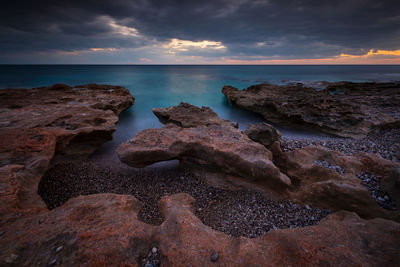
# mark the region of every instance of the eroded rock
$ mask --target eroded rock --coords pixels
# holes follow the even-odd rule
[[[182,103],[177,106],[173,106],[166,108],[152,108],[153,113],[157,116],[161,123],[165,124],[168,123],[172,123],[184,128],[203,126],[217,125],[224,124],[232,125],[237,128],[237,123],[233,123],[229,121],[221,119],[211,108],[202,106],[204,107],[199,108],[188,103]]]
[[[280,172],[272,162],[272,156],[270,151],[261,145],[250,140],[247,136],[237,129],[235,124],[219,118],[217,114],[208,107],[199,108],[187,103],[183,103],[179,105],[166,108],[152,109],[160,121],[168,125],[158,129],[148,129],[140,132],[131,140],[119,146],[117,152],[122,162],[135,167],[143,167],[161,161],[176,159],[181,160],[181,166],[202,177],[207,177],[214,181],[220,178],[236,183],[248,182],[260,185],[266,184],[265,191],[269,188],[280,188],[280,192],[283,196],[285,189],[291,184],[290,179]]]
[[[122,162],[135,167],[143,167],[161,161],[180,159],[182,167],[202,178],[209,178],[215,186],[221,178],[238,185],[243,186],[261,191],[270,197],[292,199],[298,202],[332,210],[345,210],[354,211],[366,218],[384,217],[400,221],[399,211],[390,211],[379,205],[373,195],[361,182],[359,174],[367,172],[371,172],[390,180],[391,174],[398,164],[371,154],[359,154],[355,156],[345,156],[340,153],[320,147],[308,147],[288,152],[282,152],[279,141],[273,141],[279,138],[278,132],[270,125],[261,124],[257,127],[251,127],[247,133],[258,133],[252,137],[262,143],[260,132],[266,127],[268,134],[265,144],[273,143],[269,147],[273,153],[272,157],[270,150],[251,140],[243,133],[226,122],[210,124],[204,118],[202,126],[183,128],[170,123],[160,129],[148,129],[139,133],[132,139],[118,148],[118,154]],[[190,121],[191,116],[195,119],[200,109],[189,105],[188,113],[184,111],[184,106],[179,107],[179,113],[185,114],[185,120]],[[166,114],[175,108],[172,107],[164,110]],[[392,186],[385,191],[393,192]],[[175,117],[174,121],[180,120]]]
[[[5,226],[5,233],[0,240],[1,247],[0,260],[1,265],[11,264],[17,266],[43,266],[55,260],[57,264],[66,266],[85,265],[93,266],[108,265],[140,266],[153,247],[157,247],[157,253],[162,266],[207,266],[213,264],[211,255],[217,254],[217,263],[223,266],[260,266],[297,265],[306,266],[323,264],[361,266],[391,264],[400,260],[400,249],[398,245],[400,238],[400,223],[382,219],[362,220],[354,213],[342,211],[328,216],[319,225],[295,229],[273,230],[261,237],[252,239],[240,237],[235,238],[213,230],[202,223],[192,212],[194,200],[191,196],[183,193],[162,198],[159,204],[160,211],[164,218],[164,223],[159,226],[148,225],[139,221],[137,216],[142,204],[132,196],[105,194],[83,196],[69,200],[66,204],[49,212],[19,219],[15,222]],[[59,245],[64,248],[57,252]],[[20,229],[17,233],[11,229]]]
[[[181,160],[186,165],[190,165],[190,171],[196,168],[227,175],[232,175],[254,183],[265,184],[272,188],[279,187],[282,191],[291,184],[290,179],[279,171],[279,169],[271,162],[272,158],[271,152],[261,145],[252,141],[239,130],[229,125],[223,124],[218,124],[207,126],[201,126],[189,128],[183,128],[172,124],[168,124],[160,128],[148,129],[140,132],[131,140],[119,146],[117,150],[118,155],[121,161],[133,167],[143,167],[161,161],[177,159]]]
[[[275,160],[282,171],[292,180],[292,187],[290,191],[290,198],[302,203],[337,210],[344,210],[355,211],[360,215],[367,218],[383,217],[400,221],[400,215],[399,211],[390,211],[381,207],[373,197],[371,192],[364,186],[358,176],[363,173],[367,172],[375,174],[383,177],[383,184],[390,184],[393,179],[391,175],[399,164],[382,158],[377,155],[362,153],[352,156],[346,156],[338,152],[330,150],[320,146],[311,146],[288,152],[282,152],[276,142],[271,149],[273,150]],[[382,185],[386,191],[393,191],[391,187]],[[325,161],[325,165],[320,163]]]
[[[267,84],[262,84],[251,86],[241,91],[231,86],[224,86],[222,92],[229,100],[233,104],[242,108],[261,114],[269,121],[282,125],[288,124],[318,130],[325,133],[345,137],[353,137],[357,138],[365,136],[369,133],[387,127],[400,127],[400,83],[341,83],[330,83],[325,90],[319,91],[301,85],[288,85],[282,86]]]
[[[60,160],[81,158],[89,155],[103,143],[111,139],[118,120],[118,114],[132,105],[134,101],[128,90],[122,87],[103,85],[90,85],[71,87],[66,85],[58,84],[51,87],[43,87],[31,89],[10,89],[0,90],[0,193],[1,201],[0,212],[2,221],[14,220],[24,212],[36,212],[46,210],[44,203],[37,194],[37,187],[40,179],[51,163]]]
[[[259,122],[261,123],[253,124],[249,124],[245,131],[245,134],[252,140],[256,142],[260,143],[268,148],[275,142],[280,142],[281,140],[281,133],[275,128],[273,126],[269,124],[264,122]]]
[[[210,257],[214,252],[218,255],[216,263],[222,266],[239,266],[322,265],[326,264],[355,266],[374,265],[390,265],[400,261],[400,225],[393,221],[382,219],[365,220],[352,213],[343,211],[332,214],[321,221],[319,225],[295,229],[272,230],[260,237],[252,239],[240,237],[235,238],[213,230],[202,223],[192,212],[195,199],[185,193],[163,197],[159,203],[159,209],[165,221],[159,226],[150,225],[137,220],[142,204],[132,196],[105,194],[82,196],[71,199],[63,205],[48,212],[37,195],[37,183],[56,154],[62,152],[74,143],[68,136],[79,135],[80,131],[87,133],[104,124],[109,126],[102,129],[110,130],[108,114],[115,112],[104,111],[109,105],[105,103],[93,104],[85,112],[100,108],[106,118],[94,118],[91,123],[83,121],[76,129],[66,129],[73,120],[64,123],[47,125],[51,121],[50,115],[34,111],[41,104],[25,114],[27,118],[16,120],[19,124],[0,115],[0,163],[1,200],[0,213],[0,266],[35,266],[54,265],[77,266],[81,265],[96,266],[139,266],[155,246],[158,259],[163,266],[207,266],[213,263]],[[285,188],[289,187],[279,170],[271,162],[271,153],[262,145],[251,141],[247,136],[228,124],[214,124],[214,125],[183,128],[173,125],[167,125],[159,129],[149,129],[150,133],[142,141],[133,139],[138,147],[144,147],[143,152],[122,155],[127,161],[145,165],[154,161],[147,156],[152,153],[161,159],[176,157],[184,161],[189,159],[197,164],[216,167],[218,171],[225,170],[233,175],[245,173],[258,180],[260,169],[277,176],[268,176],[272,184],[283,183]],[[290,173],[293,156],[276,152],[273,144],[271,148],[279,161],[281,167]],[[6,111],[23,109],[23,104],[17,102],[6,107]],[[373,168],[389,171],[388,163],[382,161]],[[366,157],[359,160],[365,165],[379,163]],[[49,90],[75,90],[58,84]],[[42,125],[38,118],[41,113],[47,124],[38,128],[33,125]],[[59,106],[53,109],[55,118],[60,116]],[[301,186],[299,177],[290,187]],[[133,154],[145,158],[141,164]],[[346,174],[348,168],[341,166],[339,162],[332,162],[344,169]],[[118,114],[118,104],[114,108]],[[318,160],[312,157],[307,160]]]

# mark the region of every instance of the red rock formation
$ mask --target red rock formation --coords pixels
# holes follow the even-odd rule
[[[400,127],[400,83],[330,83],[326,90],[319,91],[299,85],[293,85],[281,86],[266,84],[255,85],[243,90],[226,85],[221,92],[228,98],[231,103],[240,107],[263,115],[267,120],[281,125],[288,124],[311,128],[330,134],[345,137],[362,137],[373,131],[386,127]]]
[[[0,264],[6,266],[42,266],[51,263],[66,266],[86,265],[91,266],[140,266],[142,258],[146,257],[151,247],[157,247],[160,258],[161,266],[251,266],[300,266],[331,265],[362,266],[395,265],[400,259],[400,224],[385,219],[362,220],[354,213],[342,211],[328,216],[319,225],[295,229],[272,230],[262,237],[251,239],[242,237],[234,238],[220,232],[215,231],[203,224],[191,211],[194,199],[186,194],[178,194],[164,197],[159,203],[159,208],[165,221],[159,226],[148,225],[137,220],[137,215],[142,204],[132,196],[108,194],[75,197],[62,206],[51,211],[21,218],[13,223],[5,225],[1,240]],[[214,263],[210,260],[212,253],[219,255]]]
[[[201,126],[189,128],[182,128],[173,124],[169,124],[161,128],[144,130],[138,133],[135,138],[119,146],[117,150],[118,155],[121,161],[133,167],[143,167],[161,161],[176,159],[184,161],[182,164],[190,164],[207,171],[220,173],[223,175],[229,175],[239,177],[247,181],[251,181],[263,185],[268,184],[270,188],[279,187],[282,191],[291,184],[290,179],[280,172],[278,168],[271,162],[272,156],[269,150],[260,144],[252,141],[239,130],[229,125],[221,125]]]
[[[172,123],[184,128],[194,127],[199,126],[207,126],[219,124],[225,124],[232,125],[237,128],[237,124],[226,120],[221,119],[211,108],[207,107],[203,107],[199,108],[190,104],[186,103],[181,103],[177,106],[173,106],[166,108],[153,108],[152,111],[158,118],[164,124],[168,123]]]
[[[166,108],[153,109],[156,115],[167,125],[158,129],[148,129],[140,132],[131,140],[119,146],[117,152],[121,161],[133,167],[143,167],[161,161],[179,159],[182,166],[187,168],[201,176],[213,176],[214,172],[218,176],[223,176],[231,181],[242,182],[237,180],[254,183],[260,186],[269,185],[264,189],[273,188],[279,188],[280,194],[284,196],[284,191],[291,184],[290,179],[280,172],[278,168],[271,162],[272,158],[271,152],[262,145],[252,141],[248,137],[229,122],[221,119],[210,108],[204,107],[200,108],[182,102],[179,106]],[[183,127],[176,126],[175,124],[183,125]]]
[[[186,194],[166,196],[159,202],[159,209],[164,219],[160,226],[149,225],[137,220],[142,204],[132,196],[105,194],[82,196],[71,199],[61,207],[48,211],[36,192],[39,179],[47,169],[55,155],[75,144],[71,153],[79,152],[82,143],[69,137],[89,134],[96,130],[108,132],[113,127],[108,123],[117,121],[106,109],[103,113],[107,122],[96,120],[98,114],[96,108],[115,109],[116,113],[120,112],[118,101],[111,105],[88,100],[81,103],[93,102],[92,108],[82,109],[94,115],[91,120],[76,120],[81,123],[75,129],[66,129],[74,120],[55,125],[48,122],[59,122],[65,109],[56,105],[52,110],[51,104],[43,105],[40,101],[27,108],[42,115],[47,124],[42,127],[33,127],[41,124],[40,115],[18,111],[25,115],[25,119],[19,119],[6,109],[18,109],[19,105],[10,100],[4,101],[4,97],[12,99],[10,91],[5,94],[0,91],[0,100],[3,113],[0,113],[0,184],[0,266],[7,266],[140,266],[152,247],[157,247],[161,266],[275,266],[345,265],[349,266],[394,265],[400,261],[400,223],[383,219],[363,220],[353,213],[343,211],[332,214],[321,221],[319,225],[294,229],[272,230],[265,235],[254,239],[240,237],[233,238],[204,225],[192,212],[194,199]],[[197,128],[212,128],[217,137],[226,131],[217,130],[229,128],[232,140],[236,138],[249,143],[250,152],[242,151],[248,160],[253,152],[264,151],[265,147],[251,141],[244,135],[233,131],[231,126],[225,125],[198,126]],[[289,172],[292,155],[282,154],[280,160],[287,163]],[[35,89],[37,93],[41,90],[75,90],[64,86],[56,86],[51,89]],[[365,156],[359,164],[370,164],[376,162]],[[374,168],[385,170],[388,164],[383,161]],[[8,121],[4,114],[19,121],[21,128],[12,120]],[[261,158],[270,159],[270,154],[263,152]],[[125,95],[120,101],[132,99],[130,95]],[[97,89],[92,88],[76,90],[85,92]],[[189,131],[194,128],[180,128],[180,131]],[[163,137],[172,140],[176,137],[167,135]],[[96,98],[97,93],[93,93],[89,98]],[[200,137],[191,135],[187,136],[194,139]],[[104,127],[99,129],[96,121]],[[15,94],[30,94],[22,91]],[[172,129],[178,126],[164,126]],[[229,161],[232,166],[237,161]],[[100,89],[99,94],[106,93]],[[4,108],[4,103],[10,104]],[[279,151],[274,154],[279,156]]]
[[[37,194],[37,187],[42,176],[52,162],[59,160],[84,157],[94,152],[99,145],[112,138],[112,134],[115,130],[118,119],[118,114],[132,105],[135,101],[126,88],[103,85],[93,85],[70,87],[66,85],[53,85],[55,86],[30,89],[12,89],[0,90],[0,164],[1,204],[0,209],[1,221],[7,221],[15,219],[22,213],[46,210],[45,204]]]
[[[187,104],[177,107],[172,107],[165,109],[158,109],[164,113],[164,118],[173,117],[174,124],[170,124],[158,129],[148,129],[140,132],[131,140],[119,146],[117,152],[122,162],[135,167],[143,167],[161,161],[179,159],[182,166],[200,178],[205,178],[216,186],[227,186],[231,183],[260,191],[271,198],[280,199],[284,198],[291,199],[301,203],[334,210],[345,210],[354,211],[366,218],[383,217],[400,221],[400,213],[396,211],[390,211],[379,206],[368,190],[362,184],[357,175],[368,172],[383,176],[385,180],[392,180],[391,172],[399,165],[374,155],[362,154],[354,156],[345,156],[340,153],[319,147],[308,147],[283,154],[277,141],[271,148],[275,157],[273,159],[269,150],[257,143],[252,141],[243,133],[226,122],[214,117],[208,122],[206,117],[201,116],[198,120],[198,114],[202,114],[202,109]],[[179,120],[180,116],[171,116],[177,113],[184,114],[185,125],[193,121],[202,126],[184,128],[174,125]],[[331,167],[321,166],[322,161]],[[389,188],[385,191],[393,192],[393,188]],[[272,161],[276,162],[277,168]],[[165,119],[166,123],[171,122]]]
[[[400,215],[399,211],[390,211],[382,208],[373,198],[368,190],[361,184],[361,180],[356,176],[366,172],[375,174],[383,177],[382,184],[387,184],[384,189],[390,192],[394,190],[393,176],[391,175],[398,165],[397,163],[384,159],[376,155],[363,153],[352,156],[346,156],[338,152],[321,147],[311,146],[284,153],[280,150],[278,141],[272,148],[275,160],[280,168],[292,181],[293,186],[290,191],[290,198],[298,202],[315,206],[327,208],[335,210],[344,210],[355,211],[360,215],[367,218],[383,217],[400,221]],[[320,162],[325,162],[327,166],[321,166]],[[393,197],[397,198],[393,193]]]

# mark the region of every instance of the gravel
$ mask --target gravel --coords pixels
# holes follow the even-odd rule
[[[342,153],[346,155],[351,155],[360,152],[364,152],[378,154],[384,158],[398,162],[400,162],[400,129],[391,129],[382,131],[376,134],[371,134],[363,139],[351,139],[331,137],[304,137],[294,138],[282,137],[282,151],[288,151],[312,145],[319,145]]]
[[[129,194],[134,196],[144,204],[138,216],[140,220],[153,225],[160,225],[163,220],[157,208],[157,202],[164,196],[184,192],[190,194],[197,200],[195,206],[195,215],[200,218],[203,223],[217,230],[233,236],[257,237],[273,229],[292,228],[316,225],[324,217],[329,214],[330,210],[323,210],[307,206],[299,205],[289,201],[273,201],[256,192],[248,190],[239,190],[233,191],[214,187],[174,166],[150,167],[142,169],[135,169],[116,164],[109,165],[88,161],[76,163],[64,163],[51,168],[44,176],[39,185],[39,193],[49,208],[52,209],[62,205],[70,198],[82,195],[101,193]]]
[[[160,256],[157,251],[157,247],[153,247],[149,252],[146,258],[145,256],[140,262],[142,267],[159,267],[161,263],[160,260]]]
[[[319,145],[342,153],[346,155],[352,155],[360,152],[364,152],[377,154],[389,160],[400,162],[400,129],[388,129],[376,134],[371,134],[363,139],[352,139],[329,137],[310,137],[292,138],[283,137],[282,139],[281,146],[283,151],[290,151],[312,145]],[[366,187],[379,205],[386,209],[392,210],[396,210],[396,203],[391,198],[388,193],[381,190],[380,185],[381,177],[368,173],[363,173],[356,176],[362,180],[361,184]],[[326,161],[319,161],[317,160],[313,162],[318,165],[336,170],[339,173],[343,175],[344,171],[341,167],[333,165]]]
[[[357,174],[357,177],[361,179],[361,184],[367,188],[371,193],[372,196],[379,205],[384,208],[390,210],[396,210],[396,204],[391,198],[388,193],[380,189],[380,182],[382,178],[381,176],[377,176],[373,174],[366,172],[361,174]]]
[[[340,166],[334,165],[326,161],[322,161],[316,160],[313,162],[317,165],[327,168],[332,169],[336,171],[340,174],[343,175],[344,173],[344,171]]]

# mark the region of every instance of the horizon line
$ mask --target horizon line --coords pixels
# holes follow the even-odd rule
[[[329,64],[166,64],[162,63],[158,64],[147,64],[125,63],[0,63],[0,66],[19,65],[72,65],[103,66],[109,65],[122,66],[400,66],[400,63],[392,64],[389,63],[385,64],[349,64],[345,63]]]

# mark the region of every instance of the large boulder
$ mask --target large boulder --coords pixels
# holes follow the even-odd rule
[[[286,189],[291,183],[289,178],[283,174],[279,170],[272,162],[272,155],[270,151],[261,145],[252,141],[231,122],[219,118],[217,114],[208,107],[200,108],[187,103],[182,103],[177,106],[153,109],[154,114],[167,126],[156,129],[148,129],[140,132],[131,140],[119,146],[117,152],[121,161],[131,166],[142,167],[161,161],[179,159],[182,167],[187,169],[196,175],[208,179],[211,183],[223,185],[227,182],[251,187],[255,184],[267,191],[273,189],[284,195]]]
[[[217,172],[224,176],[235,176],[247,181],[255,183],[267,185],[272,188],[287,188],[291,183],[289,178],[280,172],[278,168],[272,163],[272,156],[270,151],[260,144],[252,141],[244,134],[239,130],[229,125],[224,124],[220,125],[201,126],[189,128],[183,128],[170,123],[160,128],[156,128],[144,130],[140,132],[131,140],[120,145],[117,150],[117,154],[122,162],[134,167],[142,167],[147,166],[156,162],[177,159],[181,160],[184,166],[190,164],[190,169],[199,168],[211,172]]]
[[[222,92],[233,105],[261,114],[269,121],[282,125],[293,125],[318,130],[333,135],[358,138],[383,128],[400,126],[400,83],[328,83],[327,88],[321,91],[299,85],[288,85],[282,86],[267,84],[262,84],[251,86],[243,90],[239,90],[231,86],[224,86]]]
[[[269,124],[264,122],[259,122],[261,123],[253,124],[249,124],[245,131],[245,134],[252,140],[256,142],[260,143],[268,148],[275,142],[280,142],[281,140],[281,134],[276,128]]]
[[[185,193],[162,197],[159,203],[159,209],[164,219],[160,226],[145,224],[137,219],[142,204],[132,196],[105,194],[82,196],[70,200],[59,208],[27,217],[21,217],[18,221],[5,225],[0,240],[0,266],[51,266],[55,265],[70,266],[82,265],[93,266],[144,266],[148,257],[162,266],[253,266],[299,266],[330,265],[367,266],[392,265],[400,260],[400,223],[382,219],[365,220],[352,213],[343,211],[330,215],[321,221],[319,225],[293,229],[272,230],[258,238],[233,237],[214,230],[202,223],[192,212],[195,199]]]
[[[205,126],[220,124],[231,124],[237,128],[237,124],[232,123],[229,121],[221,119],[211,108],[202,106],[204,107],[199,108],[188,103],[181,102],[178,106],[173,106],[165,108],[153,108],[152,112],[157,116],[161,123],[165,124],[168,123],[172,123],[184,128],[200,126],[204,125]]]

